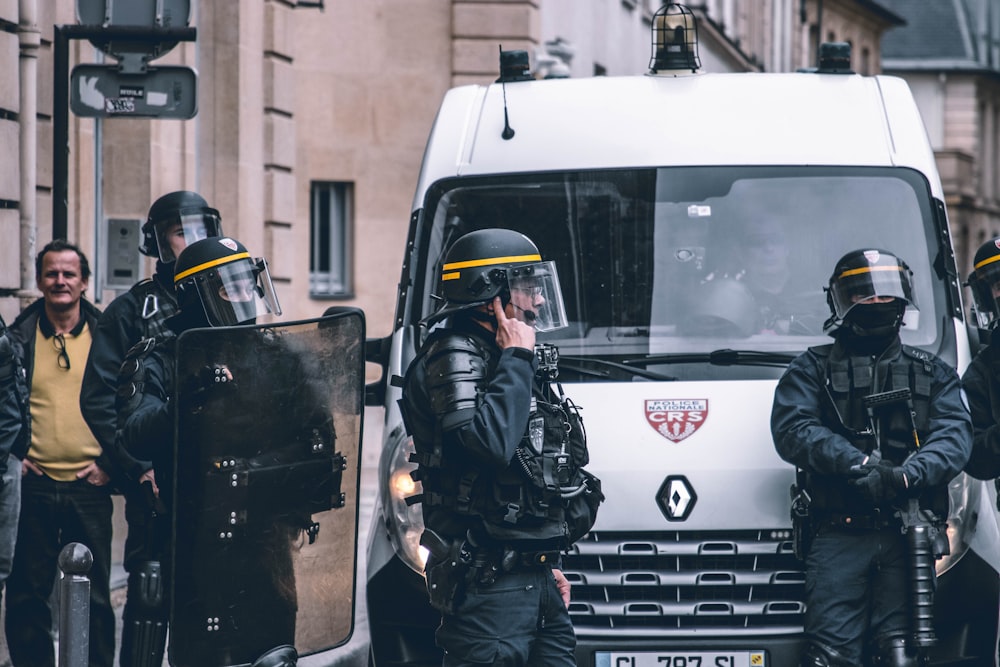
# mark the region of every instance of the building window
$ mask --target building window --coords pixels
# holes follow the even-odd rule
[[[311,187],[310,218],[311,223],[310,244],[310,296],[320,298],[353,297],[352,235],[353,221],[353,182],[312,182]]]

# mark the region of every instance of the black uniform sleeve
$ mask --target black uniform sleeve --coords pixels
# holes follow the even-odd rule
[[[506,468],[514,455],[515,450],[526,432],[530,411],[532,385],[534,376],[533,354],[520,348],[506,348],[501,354],[495,373],[486,386],[486,390],[478,407],[472,414],[470,420],[451,431],[459,444],[467,450],[479,456],[499,470]]]
[[[83,417],[114,467],[133,480],[137,479],[152,465],[145,461],[138,460],[115,444],[116,419],[115,396],[120,368],[128,350],[144,336],[140,326],[140,316],[136,298],[129,292],[115,299],[102,314],[95,330],[81,388],[80,407]]]
[[[934,381],[929,403],[930,408],[928,434],[916,452],[903,466],[910,486],[921,488],[933,487],[946,484],[960,472],[969,460],[973,439],[973,430],[969,411],[963,402],[960,382],[956,372],[939,360],[934,361]]]
[[[124,365],[117,397],[118,412],[117,445],[139,460],[163,460],[168,458],[173,445],[173,419],[169,402],[170,382],[167,366],[173,360],[168,356],[154,351],[135,360],[133,365],[131,359]]]
[[[850,441],[824,424],[822,418],[821,401],[827,400],[822,367],[809,351],[792,361],[776,387],[771,414],[771,430],[776,451],[782,459],[808,472],[822,474],[848,474],[851,466],[861,463],[865,457]]]
[[[994,407],[993,397],[998,394],[998,386],[984,350],[969,366],[961,379],[970,408],[974,434],[972,450],[964,471],[978,479],[990,479],[1000,476],[1000,427]]]

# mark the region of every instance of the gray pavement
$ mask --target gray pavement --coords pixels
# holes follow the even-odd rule
[[[383,409],[366,408],[361,466],[361,486],[363,491],[359,495],[359,533],[357,561],[357,594],[355,625],[351,640],[342,647],[300,659],[299,664],[305,667],[367,667],[369,640],[367,612],[364,596],[366,576],[365,549],[377,491],[377,482],[376,478],[382,430]],[[112,564],[112,601],[116,614],[116,640],[121,638],[121,614],[125,599],[126,575],[120,564],[126,530],[121,497],[115,497],[113,553],[116,559]],[[0,631],[0,667],[11,667],[5,636]],[[0,612],[1,622],[5,610]],[[56,610],[53,617],[58,618]]]

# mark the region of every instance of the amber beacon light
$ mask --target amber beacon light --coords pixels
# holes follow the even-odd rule
[[[650,74],[675,73],[680,70],[697,71],[701,66],[698,50],[697,22],[689,7],[676,3],[666,3],[654,14],[652,22],[652,56],[650,62]]]

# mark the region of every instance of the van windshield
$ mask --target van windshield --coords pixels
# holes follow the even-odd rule
[[[944,285],[932,268],[939,252],[928,183],[918,172],[897,168],[765,167],[717,167],[618,170],[459,178],[440,182],[429,189],[417,238],[418,255],[415,320],[434,312],[443,251],[461,235],[480,228],[503,227],[523,232],[537,244],[543,258],[557,265],[570,327],[540,335],[539,340],[557,345],[564,364],[580,381],[662,377],[704,380],[777,377],[784,357],[833,341],[822,329],[830,313],[824,290],[837,259],[859,247],[892,251],[912,268],[916,307],[906,312],[902,341],[936,351],[947,309]],[[720,350],[751,351],[752,355],[709,355]],[[630,378],[631,367],[648,371]]]

